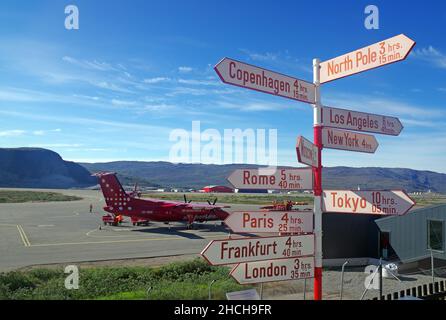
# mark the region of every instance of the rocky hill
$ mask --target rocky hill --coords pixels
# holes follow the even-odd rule
[[[55,152],[49,150],[37,148],[0,148],[0,187],[40,188],[77,188],[88,187],[96,184],[96,178],[92,177],[87,169],[74,162],[65,161]]]

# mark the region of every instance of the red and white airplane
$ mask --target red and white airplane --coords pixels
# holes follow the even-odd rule
[[[171,222],[186,222],[188,227],[191,228],[194,222],[200,222],[225,220],[230,214],[222,209],[229,207],[216,206],[215,203],[203,204],[191,204],[184,195],[185,202],[166,201],[155,199],[139,198],[135,189],[133,192],[126,192],[117,178],[116,173],[108,172],[101,172],[92,175],[98,177],[99,182],[106,204],[103,209],[112,215],[113,224],[122,221],[122,216],[130,217],[134,225],[156,221],[168,223]],[[104,223],[107,221],[103,219]]]

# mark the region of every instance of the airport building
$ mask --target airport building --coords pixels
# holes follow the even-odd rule
[[[206,193],[232,193],[235,191],[231,188],[226,186],[207,186],[203,187],[202,191]]]
[[[365,265],[381,257],[386,261],[393,261],[403,265],[408,265],[415,267],[431,260],[431,252],[436,260],[446,260],[446,233],[446,205],[440,205],[413,210],[402,216],[389,216],[383,217],[375,215],[327,213],[323,214],[323,240],[324,266],[339,265],[348,260],[350,265]]]

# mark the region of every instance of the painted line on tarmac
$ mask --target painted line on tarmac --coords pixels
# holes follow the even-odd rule
[[[23,242],[25,247],[30,247],[31,245],[31,244],[26,234],[21,225],[17,225],[17,228],[19,232],[21,238]]]
[[[67,243],[59,243],[37,244],[32,244],[31,247],[43,247],[58,246],[79,245],[106,244],[125,243],[144,242],[153,241],[157,241],[180,240],[186,240],[182,237],[166,237],[164,238],[152,238],[136,239],[118,240],[96,241],[75,242]],[[222,234],[217,236],[210,236],[202,237],[202,239],[190,239],[193,240],[202,240],[216,238],[223,238]]]
[[[96,236],[90,234],[92,233],[100,230],[97,228],[96,228],[89,231],[85,234],[87,237],[96,238],[114,238],[129,237],[129,235],[102,235]],[[106,231],[111,229],[106,229],[103,227],[104,228],[100,231]],[[129,229],[128,229],[122,230],[124,231],[133,231]],[[112,230],[114,231],[113,228]]]

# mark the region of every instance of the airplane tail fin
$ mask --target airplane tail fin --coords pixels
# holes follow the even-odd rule
[[[115,206],[122,205],[122,203],[129,201],[129,197],[119,181],[116,176],[116,173],[110,172],[100,172],[92,175],[97,177],[107,206]]]

